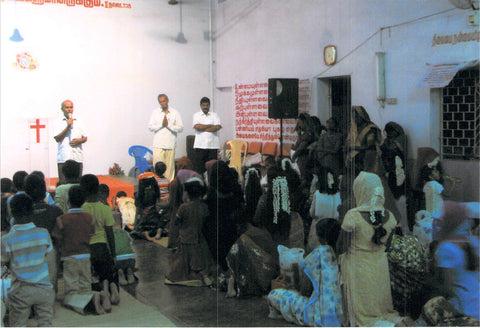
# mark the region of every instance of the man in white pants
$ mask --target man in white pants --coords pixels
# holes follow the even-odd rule
[[[155,133],[153,143],[153,165],[160,160],[166,164],[167,168],[165,175],[170,181],[174,179],[175,173],[175,150],[177,133],[182,132],[184,126],[179,112],[169,106],[169,100],[166,94],[160,94],[158,97],[160,108],[155,109],[152,114],[148,126],[149,130]]]

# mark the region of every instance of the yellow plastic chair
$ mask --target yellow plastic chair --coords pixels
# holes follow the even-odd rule
[[[230,162],[229,166],[234,167],[237,171],[240,177],[242,177],[242,168],[245,164],[246,155],[248,150],[248,142],[243,140],[236,139],[234,140],[230,140],[226,142],[228,147],[230,145],[231,153]]]

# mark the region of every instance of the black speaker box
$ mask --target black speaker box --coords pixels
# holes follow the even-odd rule
[[[272,119],[292,119],[298,117],[298,99],[299,79],[272,78],[268,80],[268,117]]]

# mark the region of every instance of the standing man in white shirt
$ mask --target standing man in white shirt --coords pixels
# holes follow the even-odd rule
[[[73,160],[79,163],[79,179],[82,175],[83,169],[83,151],[82,146],[87,140],[87,134],[82,123],[77,119],[72,117],[74,109],[73,102],[70,100],[66,100],[62,102],[61,109],[64,116],[56,120],[54,128],[54,138],[58,145],[57,160],[59,183],[62,184],[66,183],[62,168],[64,163],[68,160]]]
[[[161,161],[165,163],[167,167],[165,174],[164,174],[170,181],[174,179],[175,175],[175,153],[177,133],[183,132],[183,123],[179,112],[169,106],[169,100],[166,94],[160,94],[157,98],[160,105],[160,108],[155,109],[152,114],[148,126],[149,130],[155,133],[153,143],[153,166],[155,166],[156,162]]]
[[[194,147],[194,168],[199,174],[203,174],[206,170],[205,163],[213,159],[217,159],[218,150],[220,146],[218,131],[222,128],[218,114],[210,111],[210,99],[204,96],[200,101],[201,111],[195,113],[193,117],[193,126],[196,131],[195,139],[193,149]]]

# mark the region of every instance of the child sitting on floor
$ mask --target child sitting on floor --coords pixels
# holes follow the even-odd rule
[[[115,241],[116,255],[116,266],[118,269],[118,276],[119,284],[123,286],[126,285],[135,283],[137,279],[134,274],[135,264],[135,254],[131,246],[131,239],[127,231],[121,229],[115,228],[113,229]]]
[[[90,247],[91,263],[95,274],[98,275],[102,286],[95,286],[95,289],[99,288],[104,290],[112,304],[116,305],[120,302],[120,298],[114,260],[116,256],[115,249],[115,241],[113,231],[114,219],[110,208],[98,201],[99,187],[99,182],[97,177],[92,174],[87,174],[82,176],[80,182],[80,186],[85,193],[86,197],[86,202],[82,205],[82,209],[93,216],[95,221],[95,233],[90,239]]]
[[[199,178],[194,177],[188,180],[184,185],[185,191],[187,192],[188,202],[181,205],[178,210],[175,224],[179,226],[179,246],[178,250],[173,256],[165,281],[166,284],[177,284],[189,286],[202,286],[202,282],[207,286],[211,285],[213,280],[209,277],[210,267],[213,262],[205,239],[202,233],[202,227],[205,220],[209,214],[208,205],[201,199],[205,192],[205,187],[203,181]]]
[[[37,325],[42,326],[52,326],[53,312],[53,304],[56,297],[49,278],[46,258],[46,254],[53,250],[51,239],[47,230],[43,228],[38,228],[32,223],[33,207],[33,200],[26,194],[16,194],[8,203],[14,220],[11,230],[1,238],[1,261],[2,267],[7,265],[12,273],[13,280],[12,285],[8,291],[6,304],[8,308],[9,315],[7,325],[26,327],[32,305],[37,316]],[[33,258],[35,261],[29,260]]]
[[[54,233],[60,244],[61,261],[63,262],[63,275],[65,287],[63,304],[78,313],[84,314],[88,304],[93,304],[97,314],[103,314],[112,310],[110,301],[107,297],[105,291],[98,292],[92,291],[91,284],[90,248],[89,247],[91,237],[95,231],[95,222],[93,216],[83,211],[81,207],[85,201],[85,195],[80,186],[74,185],[68,190],[69,202],[71,207],[67,212],[56,219],[56,225]]]
[[[133,231],[134,227],[135,218],[136,212],[135,200],[132,198],[127,196],[126,192],[120,190],[112,200],[112,208],[114,217],[119,216],[122,223],[122,227],[125,231],[129,232]]]
[[[108,202],[108,198],[110,193],[110,189],[109,189],[108,185],[104,184],[99,184],[99,193],[98,197],[100,202],[105,205],[109,206]]]
[[[160,192],[160,196],[159,207],[162,208],[167,208],[169,204],[170,193],[169,192],[170,181],[164,175],[164,174],[166,170],[166,166],[164,162],[160,161],[155,164],[155,171],[157,178],[156,178],[159,188]]]

